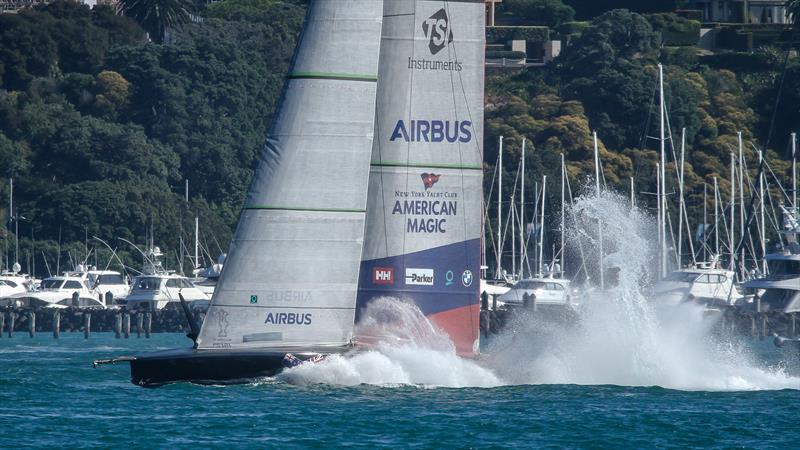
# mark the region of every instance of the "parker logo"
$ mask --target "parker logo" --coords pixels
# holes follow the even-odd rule
[[[429,43],[429,49],[432,55],[436,55],[449,44],[453,42],[453,34],[450,28],[449,18],[445,9],[441,9],[423,22],[422,29]]]
[[[390,285],[394,284],[394,268],[378,267],[374,267],[372,275],[372,283],[378,285]]]
[[[405,285],[413,285],[434,286],[434,269],[410,268],[405,268]]]
[[[422,173],[421,176],[424,186],[426,191],[434,186],[439,180],[441,176],[436,174],[430,173]]]

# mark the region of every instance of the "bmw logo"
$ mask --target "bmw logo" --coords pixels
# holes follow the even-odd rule
[[[466,287],[470,287],[473,282],[473,275],[471,271],[469,270],[465,270],[462,274],[462,284]]]

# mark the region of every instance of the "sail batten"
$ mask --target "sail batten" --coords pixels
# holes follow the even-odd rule
[[[362,252],[370,158],[373,138],[380,36],[382,24],[382,0],[315,0],[310,3],[303,30],[276,115],[245,203],[226,261],[226,266],[218,284],[197,342],[197,348],[247,348],[270,349],[346,346],[352,338],[359,263]]]

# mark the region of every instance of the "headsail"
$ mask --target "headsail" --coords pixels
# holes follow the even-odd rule
[[[219,282],[197,342],[198,348],[282,348],[340,346],[347,344],[352,337],[359,262],[362,254],[370,154],[373,138],[378,61],[383,0],[314,0],[310,4],[302,34],[268,141],[264,149]]]
[[[484,85],[485,13],[483,0],[393,0],[385,2],[380,61],[375,140],[373,147],[366,230],[358,302],[360,314],[373,299],[387,296],[413,301],[422,312],[449,334],[461,355],[477,351],[479,319],[479,281],[482,204],[482,162]]]

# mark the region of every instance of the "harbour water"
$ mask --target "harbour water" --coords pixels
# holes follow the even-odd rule
[[[185,346],[189,341],[180,334],[159,334],[150,339],[116,340],[111,333],[94,333],[88,342],[79,333],[65,333],[58,342],[43,333],[32,339],[24,335],[0,341],[0,448],[43,447],[107,448],[121,445],[141,448],[168,447],[335,447],[494,447],[527,448],[535,446],[599,447],[694,446],[795,448],[800,445],[796,431],[800,394],[797,367],[784,363],[793,356],[774,348],[769,341],[747,341],[763,366],[789,371],[784,378],[744,380],[753,383],[745,390],[677,390],[658,387],[633,387],[606,385],[544,384],[507,385],[496,379],[464,379],[494,387],[437,387],[433,384],[455,385],[453,374],[440,368],[434,353],[417,356],[416,365],[395,355],[407,376],[416,381],[424,379],[431,384],[397,384],[392,379],[361,380],[379,384],[346,385],[309,383],[305,378],[263,380],[248,385],[210,386],[180,384],[145,390],[129,383],[127,364],[93,369],[90,361],[145,349]],[[386,358],[346,365],[353,376],[360,370],[378,373]],[[519,359],[520,367],[535,363]],[[338,379],[329,372],[328,383]]]

